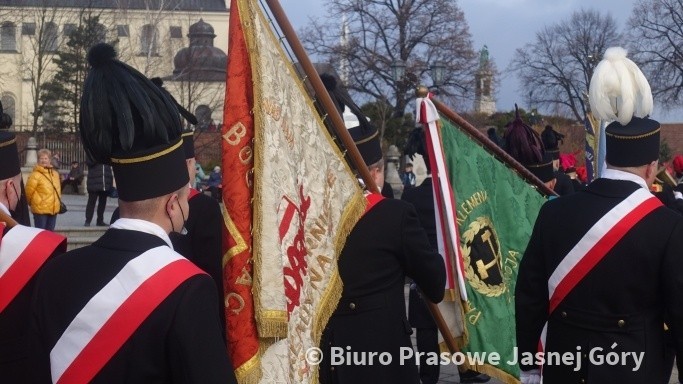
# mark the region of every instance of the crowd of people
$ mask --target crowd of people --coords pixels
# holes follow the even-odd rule
[[[87,55],[90,66],[83,90],[80,130],[88,158],[87,175],[76,161],[62,181],[58,172],[59,158],[46,149],[38,150],[38,161],[23,187],[15,134],[0,129],[0,383],[92,382],[97,383],[150,382],[237,383],[226,344],[221,217],[222,179],[219,165],[207,176],[195,160],[193,132],[183,130],[182,119],[194,120],[157,81],[152,81],[117,58],[112,46],[98,43]],[[555,194],[541,209],[519,268],[514,296],[517,347],[521,353],[558,352],[576,355],[575,363],[554,365],[541,361],[519,361],[521,383],[668,383],[675,356],[683,352],[683,210],[683,155],[673,158],[672,175],[659,169],[659,123],[649,117],[653,102],[641,79],[631,91],[642,104],[614,111],[601,77],[638,78],[642,75],[620,49],[610,48],[591,82],[591,107],[602,120],[615,120],[606,127],[606,171],[587,185],[573,156],[559,152],[562,135],[549,126],[539,135],[516,114],[502,138],[489,131],[489,136]],[[366,210],[347,236],[337,263],[343,286],[339,302],[321,331],[320,383],[437,383],[440,364],[401,364],[398,358],[386,364],[331,364],[333,348],[399,356],[403,348],[412,348],[411,335],[416,328],[417,349],[423,353],[439,353],[438,330],[428,308],[443,299],[447,267],[437,249],[434,196],[431,174],[418,186],[411,162],[405,166],[402,199],[394,199],[384,180],[384,159],[377,130],[338,86],[333,74],[320,74],[340,114],[347,108],[358,117],[358,126],[348,129],[377,189],[365,188]],[[107,198],[116,189],[120,204],[105,234],[89,246],[66,252],[66,238],[53,232],[63,193],[69,186],[77,193],[85,177],[88,196],[85,225],[107,226],[103,216]],[[595,347],[634,355],[634,360],[622,365],[597,364],[585,355]],[[424,156],[431,171],[422,127],[412,133],[407,154]],[[491,377],[459,365],[460,383],[484,383]],[[18,212],[24,195],[34,219],[34,227],[21,223]],[[658,177],[663,185],[656,197],[651,191]],[[410,284],[408,311],[405,304],[405,282]],[[198,190],[206,187],[211,198]]]

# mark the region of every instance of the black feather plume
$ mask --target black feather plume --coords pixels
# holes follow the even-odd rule
[[[97,162],[109,164],[114,153],[134,151],[169,143],[179,137],[181,133],[180,117],[174,102],[169,98],[168,94],[135,69],[117,60],[114,48],[106,44],[98,44],[88,52],[88,61],[92,66],[85,80],[81,101],[80,120],[80,132],[84,147],[90,158]]]
[[[117,54],[113,46],[105,43],[99,43],[91,48],[88,53],[87,58],[88,61],[93,68],[99,68],[105,65],[113,63],[116,58]]]
[[[506,149],[510,155],[522,164],[537,164],[542,162],[544,157],[545,151],[542,141],[538,133],[525,123],[521,119],[517,105],[515,103],[515,118],[506,125],[505,140]]]
[[[193,125],[197,125],[198,121],[195,115],[190,112],[177,102],[177,101],[163,86],[163,81],[160,77],[156,77],[149,79],[166,94],[175,105],[179,112],[189,123]]]

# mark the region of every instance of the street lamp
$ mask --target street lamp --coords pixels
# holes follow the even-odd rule
[[[392,67],[392,74],[393,80],[397,82],[402,81],[405,75],[406,66],[405,62],[399,59],[392,62],[391,69]]]
[[[434,83],[434,87],[435,87],[437,91],[438,89],[443,83],[444,78],[444,74],[446,67],[442,62],[436,62],[430,67],[431,75],[432,79]]]
[[[407,64],[401,60],[394,60],[391,65],[393,81],[400,82],[407,81],[410,85],[414,85],[420,80],[412,73],[406,73]],[[433,86],[436,91],[444,84],[444,80],[446,65],[441,62],[436,62],[429,67],[430,75],[433,82]]]

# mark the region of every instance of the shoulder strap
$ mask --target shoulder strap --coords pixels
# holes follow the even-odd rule
[[[61,205],[61,198],[55,187],[53,182],[52,181],[48,176],[43,173],[39,173],[42,175],[48,180],[53,188],[54,192],[55,190],[55,195],[56,195]]]
[[[96,294],[74,318],[50,352],[52,379],[54,383],[85,383],[91,381],[134,333],[148,316],[180,285],[193,276],[205,273],[192,263],[166,246],[160,246],[147,251],[128,262],[116,276]]]
[[[62,252],[66,250],[66,238],[53,232],[41,229],[17,225],[4,235],[0,232],[0,314],[8,306],[54,252],[61,247]]]

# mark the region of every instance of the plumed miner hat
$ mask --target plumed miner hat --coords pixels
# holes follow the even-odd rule
[[[629,167],[645,165],[659,158],[660,123],[649,118],[653,108],[653,99],[648,81],[635,63],[626,57],[627,51],[620,47],[607,48],[603,59],[596,67],[590,82],[589,97],[591,109],[595,116],[606,121],[614,121],[606,127],[606,162],[611,165],[622,167]]]
[[[194,144],[194,131],[189,130],[185,130],[182,134],[183,145],[183,149],[186,159],[191,159],[195,157]]]
[[[180,117],[176,105],[167,93],[138,71],[117,59],[115,49],[110,45],[102,43],[92,47],[88,53],[88,61],[91,67],[84,83],[80,112],[80,132],[86,154],[96,162],[111,165],[115,175],[120,199],[124,201],[140,201],[169,194],[188,184],[189,180],[182,143]]]
[[[561,141],[565,136],[555,131],[551,125],[546,125],[543,132],[541,134],[541,138],[543,142],[546,153],[554,160],[559,159],[560,154],[559,145]]]
[[[546,152],[545,148],[539,134],[535,131],[521,119],[517,105],[515,105],[515,118],[506,125],[505,140],[505,147],[509,154],[543,182],[548,182],[555,178],[552,163],[553,157]]]
[[[163,86],[163,81],[160,77],[155,77],[150,79],[154,84],[158,86],[175,105],[180,115],[192,125],[197,125],[198,121],[195,115],[190,112],[177,102],[177,101]],[[190,159],[195,157],[194,144],[194,131],[187,129],[182,132],[183,148],[186,159]]]
[[[20,174],[21,170],[15,135],[13,133],[0,131],[0,180],[8,179]]]
[[[348,128],[349,133],[357,147],[366,165],[371,165],[376,163],[382,159],[382,154],[378,131],[369,121],[356,104],[355,104],[346,91],[339,86],[338,77],[333,73],[321,73],[320,78],[342,116],[346,106],[358,119],[358,126]]]

